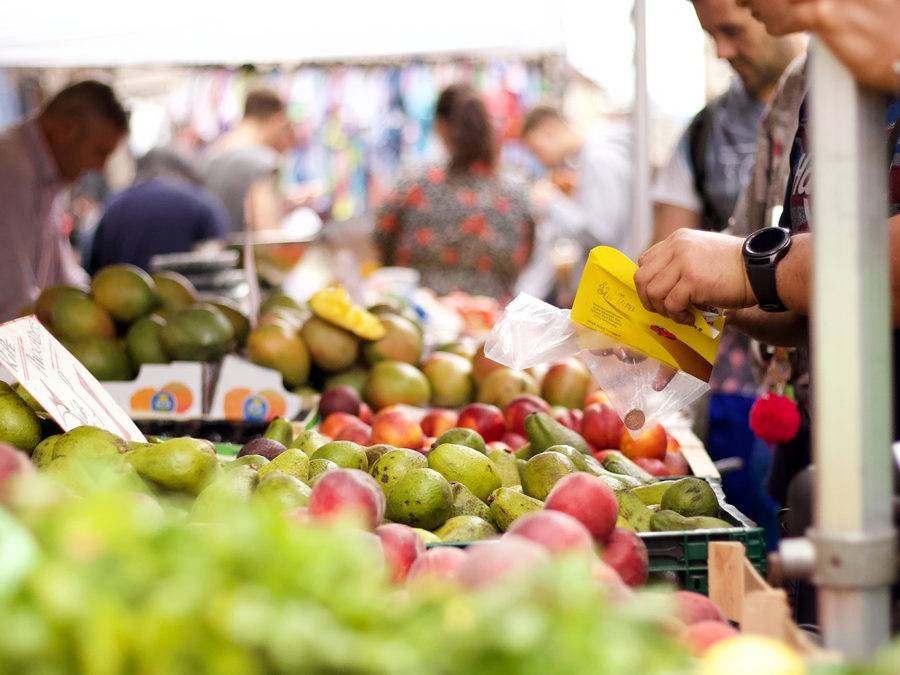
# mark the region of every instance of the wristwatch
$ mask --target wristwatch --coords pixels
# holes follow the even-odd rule
[[[766,227],[755,232],[745,239],[742,251],[748,279],[761,309],[768,312],[782,312],[788,310],[777,294],[775,269],[779,260],[785,256],[791,246],[791,234],[788,229],[777,227]]]

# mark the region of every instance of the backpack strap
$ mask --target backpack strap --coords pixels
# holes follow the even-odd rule
[[[705,188],[707,169],[706,157],[714,121],[723,101],[723,96],[718,96],[694,116],[688,128],[688,138],[690,158],[696,192],[701,198],[703,206],[703,211],[701,215],[701,227],[705,230],[719,231],[727,226],[727,222],[717,222],[715,208],[712,202],[708,197]]]

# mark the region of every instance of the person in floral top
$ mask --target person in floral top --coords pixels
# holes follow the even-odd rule
[[[497,167],[498,146],[484,103],[469,85],[455,84],[440,93],[435,112],[435,130],[451,157],[446,166],[431,166],[420,174],[400,182],[388,196],[377,217],[375,239],[383,265],[415,268],[421,275],[421,285],[443,295],[456,291],[502,299],[512,298],[517,278],[531,256],[534,238],[534,224],[529,205],[527,187],[499,174]]]

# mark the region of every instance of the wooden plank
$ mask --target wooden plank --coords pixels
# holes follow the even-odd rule
[[[720,609],[726,618],[732,621],[740,622],[743,614],[744,586],[745,575],[743,571],[746,559],[744,546],[739,542],[710,542],[708,549],[708,591],[710,600]]]
[[[721,476],[707,452],[700,439],[688,427],[675,427],[667,431],[679,443],[682,454],[690,466],[692,473],[696,476],[721,480]]]

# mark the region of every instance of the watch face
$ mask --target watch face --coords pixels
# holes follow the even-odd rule
[[[776,227],[768,227],[756,232],[745,241],[745,249],[748,255],[755,256],[768,256],[775,252],[789,240],[790,236],[786,229]]]

